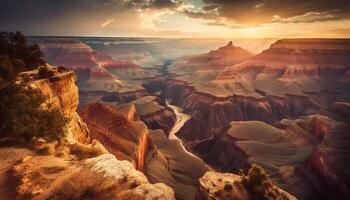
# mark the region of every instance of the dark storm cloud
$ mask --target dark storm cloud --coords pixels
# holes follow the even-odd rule
[[[271,0],[202,0],[205,5],[201,11],[186,11],[185,14],[191,17],[199,17],[206,19],[209,14],[209,19],[211,19],[213,15],[244,24],[259,24],[273,22],[280,22],[284,23],[293,22],[308,22],[321,21],[350,18],[350,0]]]

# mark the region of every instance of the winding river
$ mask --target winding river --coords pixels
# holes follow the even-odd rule
[[[183,149],[187,154],[200,160],[206,165],[209,170],[213,170],[209,165],[205,164],[205,163],[201,158],[194,154],[190,152],[185,148],[181,139],[176,136],[176,134],[184,125],[187,121],[191,119],[191,116],[187,114],[183,113],[183,109],[174,105],[169,104],[169,103],[170,102],[166,101],[167,106],[169,106],[174,112],[176,116],[176,121],[174,125],[169,134],[168,139],[173,140],[178,140],[180,144]]]

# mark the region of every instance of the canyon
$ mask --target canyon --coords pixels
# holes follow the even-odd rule
[[[350,39],[282,39],[272,43],[270,47],[260,52],[253,52],[240,47],[234,42],[229,42],[224,46],[206,53],[189,53],[184,51],[183,55],[165,55],[155,65],[155,57],[145,63],[144,57],[138,60],[139,52],[132,52],[132,47],[124,54],[119,47],[91,43],[87,38],[36,38],[32,41],[39,44],[49,64],[66,67],[73,70],[77,77],[78,90],[74,83],[76,78],[73,72],[69,70],[48,80],[33,81],[33,86],[44,93],[56,106],[61,108],[70,121],[68,126],[71,138],[85,145],[93,145],[102,146],[110,154],[102,159],[123,160],[131,164],[131,168],[139,170],[146,180],[141,184],[151,184],[153,189],[158,187],[171,189],[164,189],[166,198],[189,199],[220,199],[215,196],[215,191],[219,190],[226,194],[222,180],[232,181],[233,196],[249,200],[249,194],[239,182],[238,174],[241,169],[246,173],[254,163],[262,166],[279,187],[287,192],[289,199],[333,199],[346,199],[350,194],[348,170],[350,159],[347,155],[349,151],[350,109]],[[189,43],[184,46],[181,42],[178,47],[185,48]],[[153,64],[146,67],[144,63]]]

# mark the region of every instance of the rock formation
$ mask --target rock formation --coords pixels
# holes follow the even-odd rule
[[[132,62],[113,59],[111,56],[91,49],[88,45],[74,38],[37,38],[32,40],[39,45],[45,56],[48,63],[57,66],[64,66],[74,70],[78,77],[78,83],[82,99],[85,104],[102,99],[110,101],[118,101],[125,102],[133,100],[146,95],[146,91],[138,81],[133,81],[133,79],[147,78],[155,76],[155,72],[145,70]]]
[[[294,196],[279,188],[273,183],[269,179],[269,177],[258,177],[252,174],[247,176],[245,175],[239,175],[228,173],[222,173],[214,172],[210,171],[200,178],[199,183],[199,190],[197,198],[199,200],[208,200],[206,199],[220,200],[239,199],[244,200],[265,199],[288,200],[297,200]],[[255,186],[246,183],[250,179],[254,179]],[[262,188],[260,184],[264,184],[262,183],[269,184],[269,187]],[[260,178],[260,180],[256,180],[255,178]],[[261,174],[255,174],[258,175],[263,175]],[[259,192],[256,190],[260,190]]]
[[[178,140],[169,140],[161,129],[157,130],[151,130],[150,134],[154,147],[147,156],[146,161],[145,174],[152,183],[157,183],[162,182],[174,189],[176,199],[193,200],[197,196],[198,180],[208,169],[204,162],[193,156],[186,153]]]
[[[11,175],[19,180],[17,188],[17,199],[76,199],[155,199],[170,200],[175,199],[172,189],[162,183],[154,184],[150,184],[144,174],[136,170],[130,162],[126,161],[120,161],[110,154],[104,154],[84,160],[78,160],[73,157],[58,157],[50,155],[43,156],[37,155],[24,157],[21,161],[14,165]]]
[[[72,137],[76,140],[83,143],[87,143],[91,142],[90,137],[89,131],[86,125],[77,113],[76,110],[78,106],[79,102],[78,88],[75,83],[76,77],[74,71],[69,71],[60,72],[49,78],[35,80],[29,83],[29,86],[33,88],[38,94],[42,94],[45,98],[46,102],[52,104],[53,108],[57,108],[61,110],[64,116],[68,121],[67,125],[68,131],[68,137]],[[31,72],[26,72],[27,74],[34,73],[38,73],[35,71]]]
[[[204,176],[200,178],[199,193],[197,199],[199,200],[216,199],[214,200],[229,199],[235,199],[248,200],[250,199],[248,191],[245,188],[241,183],[241,177],[237,175],[228,173],[207,172]]]
[[[149,129],[162,129],[165,133],[169,133],[169,132],[172,128],[173,127],[176,120],[176,117],[173,111],[166,106],[165,103],[161,102],[156,96],[147,96],[140,98],[129,103],[135,105],[137,111],[139,115],[141,120],[147,125]]]
[[[246,169],[253,163],[261,164],[280,186],[300,198],[325,198],[325,188],[330,191],[334,191],[342,197],[347,196],[347,189],[341,190],[346,184],[346,179],[336,180],[329,177],[339,177],[332,171],[328,171],[333,167],[319,167],[321,162],[327,163],[325,156],[327,151],[330,158],[334,158],[329,151],[335,154],[337,148],[331,150],[323,146],[327,133],[337,132],[337,136],[345,139],[343,135],[346,125],[339,125],[339,121],[348,123],[346,119],[348,110],[347,103],[350,98],[349,90],[350,86],[346,78],[349,70],[350,40],[334,39],[294,39],[292,40],[279,40],[268,49],[259,54],[234,65],[228,66],[224,69],[215,71],[217,77],[207,74],[199,75],[203,68],[192,62],[188,62],[189,58],[176,60],[168,68],[169,78],[166,82],[166,97],[172,100],[174,104],[179,106],[192,117],[177,134],[181,138],[186,142],[186,146],[218,170],[236,172],[241,168]],[[193,56],[195,62],[209,63],[203,56]],[[346,161],[335,170],[342,174],[339,169],[346,169]],[[285,118],[294,119],[304,115],[310,115],[295,121],[291,120],[280,120]],[[311,115],[319,112],[330,117]],[[274,128],[274,124],[282,129]],[[244,120],[249,122],[234,122]],[[193,77],[187,74],[195,74]],[[336,101],[345,101],[341,103]]]
[[[215,136],[213,140],[204,142],[196,146],[195,151],[203,157],[205,161],[218,169],[225,171],[237,172],[240,169],[247,169],[252,163],[261,165],[282,188],[301,199],[320,198],[330,193],[341,198],[343,198],[349,195],[347,186],[349,179],[345,172],[349,164],[350,159],[346,156],[347,148],[350,138],[347,137],[349,128],[349,124],[332,120],[328,117],[321,115],[311,115],[294,120],[282,120],[281,122],[287,129],[279,129],[265,123],[257,121],[231,122],[229,128],[222,134]]]
[[[117,108],[110,105],[106,105],[99,103],[93,103],[88,105],[81,110],[80,115],[85,122],[86,122],[91,133],[91,138],[99,141],[106,147],[108,151],[115,155],[118,159],[131,161],[134,164],[135,168],[142,171],[144,168],[144,160],[147,153],[151,146],[147,127],[139,118],[139,117],[134,106],[128,106],[124,108]]]
[[[187,62],[188,58],[175,61],[167,68],[170,75],[165,91],[168,98],[172,99],[175,104],[180,106],[188,113],[193,115],[191,121],[178,134],[187,139],[185,135],[195,135],[201,139],[210,136],[209,132],[225,127],[231,120],[260,120],[271,124],[285,118],[295,118],[301,115],[312,114],[338,100],[349,99],[349,82],[345,81],[344,73],[348,71],[350,53],[348,40],[311,40],[279,40],[267,50],[236,65],[228,66],[224,69],[214,71],[219,74],[215,77],[207,74],[203,76],[195,73],[202,70],[207,60],[199,66]],[[219,53],[227,45],[214,52]],[[196,129],[203,130],[197,135]],[[195,74],[190,77],[186,74]],[[337,62],[331,62],[334,58]],[[234,53],[229,56],[234,57]]]

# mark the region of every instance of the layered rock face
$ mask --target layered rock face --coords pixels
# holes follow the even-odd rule
[[[191,200],[195,199],[198,193],[198,179],[203,176],[208,169],[204,162],[197,158],[185,152],[179,141],[173,139],[169,140],[161,129],[151,130],[150,133],[151,138],[154,145],[153,150],[147,155],[145,171],[144,171],[149,180],[153,183],[162,182],[174,189],[176,199]]]
[[[348,117],[350,113],[350,104],[345,102],[335,102],[326,110],[323,113],[340,121],[333,121],[327,124],[319,122],[317,126],[315,126],[315,133],[320,136],[320,145],[318,145],[316,149],[308,160],[307,165],[314,173],[324,181],[327,188],[334,196],[340,199],[347,199],[350,195],[350,189],[349,187],[350,183],[349,168],[350,164],[349,147],[350,139],[349,134],[350,126],[350,122]]]
[[[142,171],[144,168],[145,161],[144,160],[146,155],[151,147],[147,126],[140,120],[138,115],[134,106],[129,106],[119,109],[110,105],[104,105],[100,103],[93,103],[88,105],[81,110],[80,115],[85,122],[86,122],[91,133],[91,138],[96,139],[102,143],[106,147],[108,151],[115,155],[118,159],[131,161],[134,164],[135,168]]]
[[[226,68],[222,73],[217,76],[217,80],[241,82],[244,80],[250,85],[252,90],[248,91],[254,95],[269,96],[269,95],[282,97],[288,94],[308,97],[311,101],[320,106],[326,105],[340,97],[350,97],[344,86],[350,86],[339,81],[349,69],[350,40],[334,39],[284,39],[272,44],[270,48],[255,56],[237,65]],[[237,74],[240,76],[250,75],[250,79],[237,79]],[[323,99],[316,98],[321,94],[327,97]],[[334,93],[334,95],[327,95],[327,93]]]
[[[213,80],[219,73],[223,71],[225,67],[229,66],[234,65],[247,59],[254,55],[243,48],[233,46],[232,42],[229,42],[227,45],[216,50],[211,51],[205,54],[194,55],[190,56],[186,56],[174,61],[167,69],[170,74],[176,75],[176,80],[182,80],[194,85],[204,84],[209,81]]]
[[[146,92],[139,81],[134,81],[134,79],[154,77],[155,72],[145,70],[132,62],[129,61],[117,60],[106,54],[93,50],[86,44],[74,38],[37,38],[32,41],[38,44],[43,52],[48,63],[58,66],[64,66],[74,70],[78,77],[78,83],[83,103],[87,103],[102,99],[110,101],[116,101],[125,102],[133,100],[146,95]]]
[[[70,68],[74,70],[85,69],[89,69],[93,68],[97,66],[101,67],[124,68],[135,68],[140,67],[135,64],[131,62],[127,61],[115,60],[109,55],[101,53],[92,49],[85,43],[81,42],[77,39],[71,38],[42,38],[32,41],[38,44],[43,52],[48,63],[58,66],[62,65]]]
[[[190,127],[207,126],[213,129],[225,127],[231,120],[259,120],[269,123],[273,123],[284,118],[295,118],[301,115],[311,114],[335,101],[349,99],[349,82],[345,81],[344,77],[349,69],[350,42],[346,40],[311,40],[279,40],[268,49],[257,55],[233,66],[228,66],[215,77],[207,76],[203,79],[199,78],[189,78],[186,69],[190,68],[194,74],[202,69],[182,60],[176,61],[168,68],[171,77],[167,84],[166,93],[168,98],[172,99],[174,103],[184,108],[185,112],[195,114],[191,120],[194,125],[189,127],[186,132],[194,132]],[[208,136],[208,130],[202,137]],[[215,52],[224,54],[219,49]],[[229,54],[232,58],[236,54]]]
[[[227,44],[227,45],[216,50],[211,51],[205,54],[202,54],[193,56],[189,56],[186,60],[188,64],[203,63],[205,64],[205,68],[217,68],[224,67],[237,64],[237,63],[241,62],[246,59],[251,57],[253,54],[246,50],[241,48],[242,47],[234,47],[232,41]]]
[[[169,108],[155,96],[147,96],[140,98],[129,103],[135,105],[137,111],[139,115],[141,120],[146,124],[149,129],[162,129],[165,133],[169,133],[172,128],[173,127],[176,120],[176,117],[173,111]]]
[[[47,102],[53,106],[51,107],[60,109],[62,112],[64,117],[67,118],[68,137],[72,137],[76,140],[83,143],[90,143],[90,136],[89,131],[86,125],[79,116],[76,111],[79,103],[79,99],[78,90],[77,86],[75,85],[76,77],[73,71],[66,71],[64,72],[55,74],[55,75],[49,78],[41,79],[30,82],[29,84],[38,94],[42,94]]]
[[[327,199],[327,192],[339,194],[339,199],[347,196],[346,182],[347,178],[340,169],[347,169],[347,157],[340,162],[340,155],[345,155],[346,147],[343,152],[336,147],[331,147],[324,144],[329,134],[335,132],[334,138],[343,138],[345,145],[347,140],[345,134],[347,125],[339,125],[343,122],[347,123],[348,109],[346,102],[350,99],[348,75],[350,59],[350,40],[324,39],[294,39],[292,40],[279,40],[268,49],[257,55],[231,66],[227,66],[215,77],[207,75],[196,78],[189,76],[186,72],[195,74],[203,69],[195,64],[180,59],[168,67],[169,77],[165,91],[168,98],[175,104],[183,108],[186,113],[190,114],[191,118],[177,134],[181,138],[185,141],[186,146],[215,168],[221,171],[237,172],[240,168],[247,169],[253,162],[262,165],[281,187],[302,199],[319,198]],[[205,57],[194,56],[194,61],[206,61]],[[283,120],[277,123],[281,118],[294,119],[304,115],[310,115],[296,120]],[[322,114],[330,117],[309,114],[319,113],[320,109]],[[233,121],[259,120],[258,121],[236,122]],[[330,159],[334,159],[332,164],[328,164]],[[340,166],[336,170],[332,165]],[[275,124],[278,129],[268,124]],[[345,177],[343,179],[330,177]],[[190,67],[192,71],[185,71]]]
[[[340,199],[347,197],[349,193],[348,183],[349,179],[347,175],[348,167],[350,160],[346,155],[349,150],[347,147],[350,140],[348,136],[349,124],[347,123],[336,121],[326,116],[320,115],[311,115],[294,120],[282,120],[280,123],[287,129],[280,129],[259,121],[231,122],[229,128],[219,135],[215,136],[213,140],[203,142],[195,147],[194,150],[203,157],[205,161],[220,170],[227,171],[236,172],[240,169],[246,169],[252,164],[260,164],[282,188],[296,196],[300,199],[324,199],[336,197]],[[337,115],[335,112],[331,115]]]

